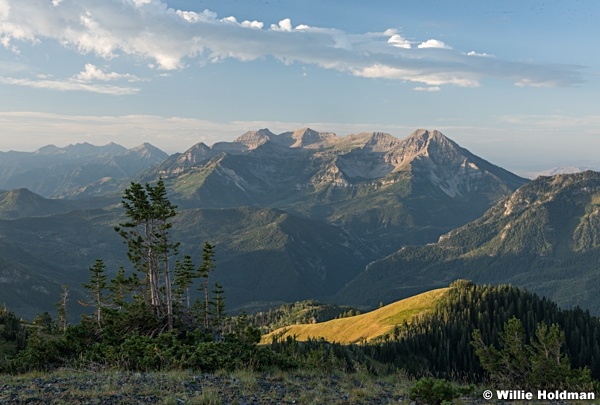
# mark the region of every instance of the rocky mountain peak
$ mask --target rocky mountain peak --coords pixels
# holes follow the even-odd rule
[[[312,129],[308,128],[302,128],[296,130],[291,133],[291,139],[295,142],[289,147],[294,148],[306,148],[313,149],[321,147],[335,140],[339,137],[334,133],[328,132],[318,132]]]
[[[199,142],[178,156],[176,158],[175,166],[174,173],[179,173],[198,162],[207,158],[211,153],[211,149],[207,145],[202,142]]]
[[[390,150],[399,145],[401,141],[393,136],[387,133],[379,132],[373,132],[368,135],[367,140],[363,149],[368,151],[377,152],[386,152]]]
[[[404,157],[404,161],[411,161],[416,158],[429,160],[437,165],[445,165],[464,164],[465,160],[471,158],[472,154],[438,131],[436,130],[431,131],[423,129],[419,129],[406,138],[398,149]]]
[[[411,150],[427,152],[432,146],[438,149],[442,146],[447,147],[456,146],[456,144],[440,132],[436,130],[431,131],[424,129],[417,129],[403,141]]]
[[[436,130],[431,131],[420,128],[400,143],[398,147],[387,153],[384,158],[386,162],[394,167],[394,171],[410,170],[412,174],[427,181],[451,197],[462,197],[486,185],[487,181],[482,179],[492,176],[505,179],[519,185],[525,181],[479,158],[457,144]]]
[[[169,156],[165,152],[156,147],[151,144],[146,142],[136,147],[129,149],[126,154],[132,153],[144,158],[160,161],[165,159]]]
[[[72,144],[65,147],[61,149],[60,153],[64,153],[65,155],[74,157],[97,156],[102,156],[115,155],[120,154],[126,151],[124,147],[115,143],[111,143],[101,146],[96,146],[91,144],[87,142]]]
[[[96,146],[86,142],[81,143],[71,144],[61,148],[53,145],[49,145],[41,148],[36,151],[35,154],[49,156],[63,156],[67,158],[76,159],[91,157],[113,156],[124,153],[127,149],[122,146],[112,142],[102,146]]]
[[[249,131],[240,136],[233,141],[234,143],[238,143],[246,146],[249,150],[254,149],[270,140],[274,135],[270,130],[265,128],[257,131]]]
[[[59,150],[60,152],[60,148],[54,145],[47,145],[40,148],[34,152],[34,154],[41,155],[51,155],[56,154]]]

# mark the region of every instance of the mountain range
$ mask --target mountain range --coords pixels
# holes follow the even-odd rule
[[[109,274],[126,262],[126,250],[113,227],[124,220],[119,196],[131,182],[152,183],[162,176],[179,213],[174,222],[174,238],[182,242],[181,250],[199,260],[204,240],[217,246],[217,268],[213,278],[224,285],[230,309],[252,308],[309,298],[330,299],[350,305],[372,306],[440,286],[447,286],[459,270],[409,270],[410,265],[422,265],[420,252],[400,260],[404,251],[423,252],[423,257],[440,259],[438,266],[477,254],[467,252],[480,238],[492,240],[494,236],[467,236],[501,227],[490,219],[515,193],[549,177],[530,182],[469,152],[437,131],[418,130],[402,140],[385,133],[370,132],[343,136],[304,128],[275,135],[267,129],[248,132],[232,142],[222,142],[209,146],[199,143],[182,153],[169,156],[148,144],[129,150],[113,143],[99,148],[85,143],[62,148],[49,146],[32,153],[0,152],[0,187],[11,191],[0,192],[0,250],[4,252],[0,272],[0,296],[18,313],[31,317],[40,310],[52,310],[52,303],[58,299],[61,284],[71,285],[74,298],[83,294],[80,283],[88,278],[87,269],[100,257],[105,259]],[[518,259],[530,250],[497,250],[497,256]],[[439,253],[451,241],[462,253],[456,257]],[[560,295],[559,283],[550,281],[543,293]],[[502,272],[511,277],[516,270],[496,271],[494,281],[503,281]],[[510,279],[533,287],[531,279],[523,276]],[[521,218],[511,214],[505,217],[502,227]],[[555,266],[553,277],[570,277]],[[565,261],[576,251],[560,249],[565,252]],[[478,276],[476,269],[468,266],[470,275]],[[592,301],[581,298],[580,302],[594,306]],[[555,186],[553,192],[560,194],[561,187]],[[458,252],[455,247],[444,250]]]
[[[527,181],[474,155],[436,131],[418,130],[402,141],[385,133],[363,133],[344,137],[305,128],[276,135],[265,129],[247,133],[230,143],[218,143],[210,147],[200,143],[181,154],[174,155],[161,164],[142,173],[140,179],[148,182],[162,175],[181,207],[221,208],[245,206],[283,209],[291,214],[314,219],[340,227],[361,239],[378,255],[390,253],[403,244],[430,242],[443,233],[478,217],[500,198],[505,197]]]
[[[130,177],[142,170],[146,169],[159,163],[168,157],[166,153],[147,143],[131,149],[112,143],[102,146],[95,146],[88,143],[81,143],[61,148],[51,145],[43,147],[34,152],[0,152],[0,189],[7,190],[25,188],[44,197],[63,199],[102,194],[111,184]]]

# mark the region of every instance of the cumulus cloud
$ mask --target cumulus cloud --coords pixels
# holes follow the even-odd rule
[[[277,25],[273,24],[272,24],[270,28],[271,30],[276,31],[290,32],[292,31],[292,27],[291,20],[288,18],[285,19],[280,21]],[[300,29],[304,29],[309,26],[304,26]]]
[[[107,60],[119,57],[130,56],[147,61],[147,65],[162,70],[184,69],[194,59],[199,65],[228,58],[249,61],[271,56],[287,64],[294,63],[308,64],[370,78],[383,78],[413,82],[430,86],[452,85],[461,86],[478,86],[483,78],[490,76],[507,79],[521,86],[568,86],[581,82],[581,76],[577,68],[569,66],[551,66],[512,62],[494,58],[476,58],[457,50],[437,39],[417,40],[417,48],[395,30],[389,29],[379,33],[350,34],[337,29],[316,27],[300,24],[294,27],[289,17],[265,28],[265,23],[258,21],[239,21],[233,16],[220,18],[212,11],[197,12],[171,9],[162,0],[65,0],[45,1],[23,0],[0,0],[0,45],[17,52],[24,42],[42,44],[47,41],[53,41],[82,54],[93,54]]]
[[[76,79],[84,81],[90,81],[97,80],[101,81],[122,80],[126,80],[131,82],[140,80],[135,75],[127,74],[122,74],[114,72],[110,72],[106,73],[101,69],[92,64],[89,63],[85,65],[84,70],[75,76]]]
[[[255,20],[251,21],[246,20],[239,24],[243,27],[261,29],[264,27],[264,23]]]
[[[434,48],[447,49],[451,49],[453,48],[439,40],[434,39],[430,39],[418,45],[418,48]]]
[[[411,47],[411,43],[400,35],[396,34],[394,34],[387,41],[390,45],[401,48],[410,49]]]

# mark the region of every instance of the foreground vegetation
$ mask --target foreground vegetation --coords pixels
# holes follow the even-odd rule
[[[34,373],[5,378],[1,385],[0,402],[9,400],[11,404],[61,403],[68,404],[102,403],[107,404],[134,403],[155,404],[345,404],[368,404],[409,403],[411,381],[402,376],[375,377],[367,373],[322,373],[315,371],[284,372],[280,371],[260,373],[247,370],[239,370],[232,372],[219,371],[213,374],[197,374],[190,371],[174,371],[163,373],[137,373],[114,371],[96,373],[62,370],[44,374]]]

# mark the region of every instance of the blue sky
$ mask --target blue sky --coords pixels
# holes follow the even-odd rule
[[[365,131],[385,131],[402,139],[418,128],[438,129],[470,151],[509,169],[547,168],[561,164],[586,164],[600,169],[600,53],[598,49],[600,5],[597,1],[402,1],[224,0],[220,1],[178,0],[0,0],[0,150],[34,150],[46,144],[64,145],[80,142],[103,144],[113,141],[131,147],[147,141],[168,152],[182,151],[201,140],[207,144],[233,139],[246,131],[267,127],[276,133],[306,126],[343,135]]]

